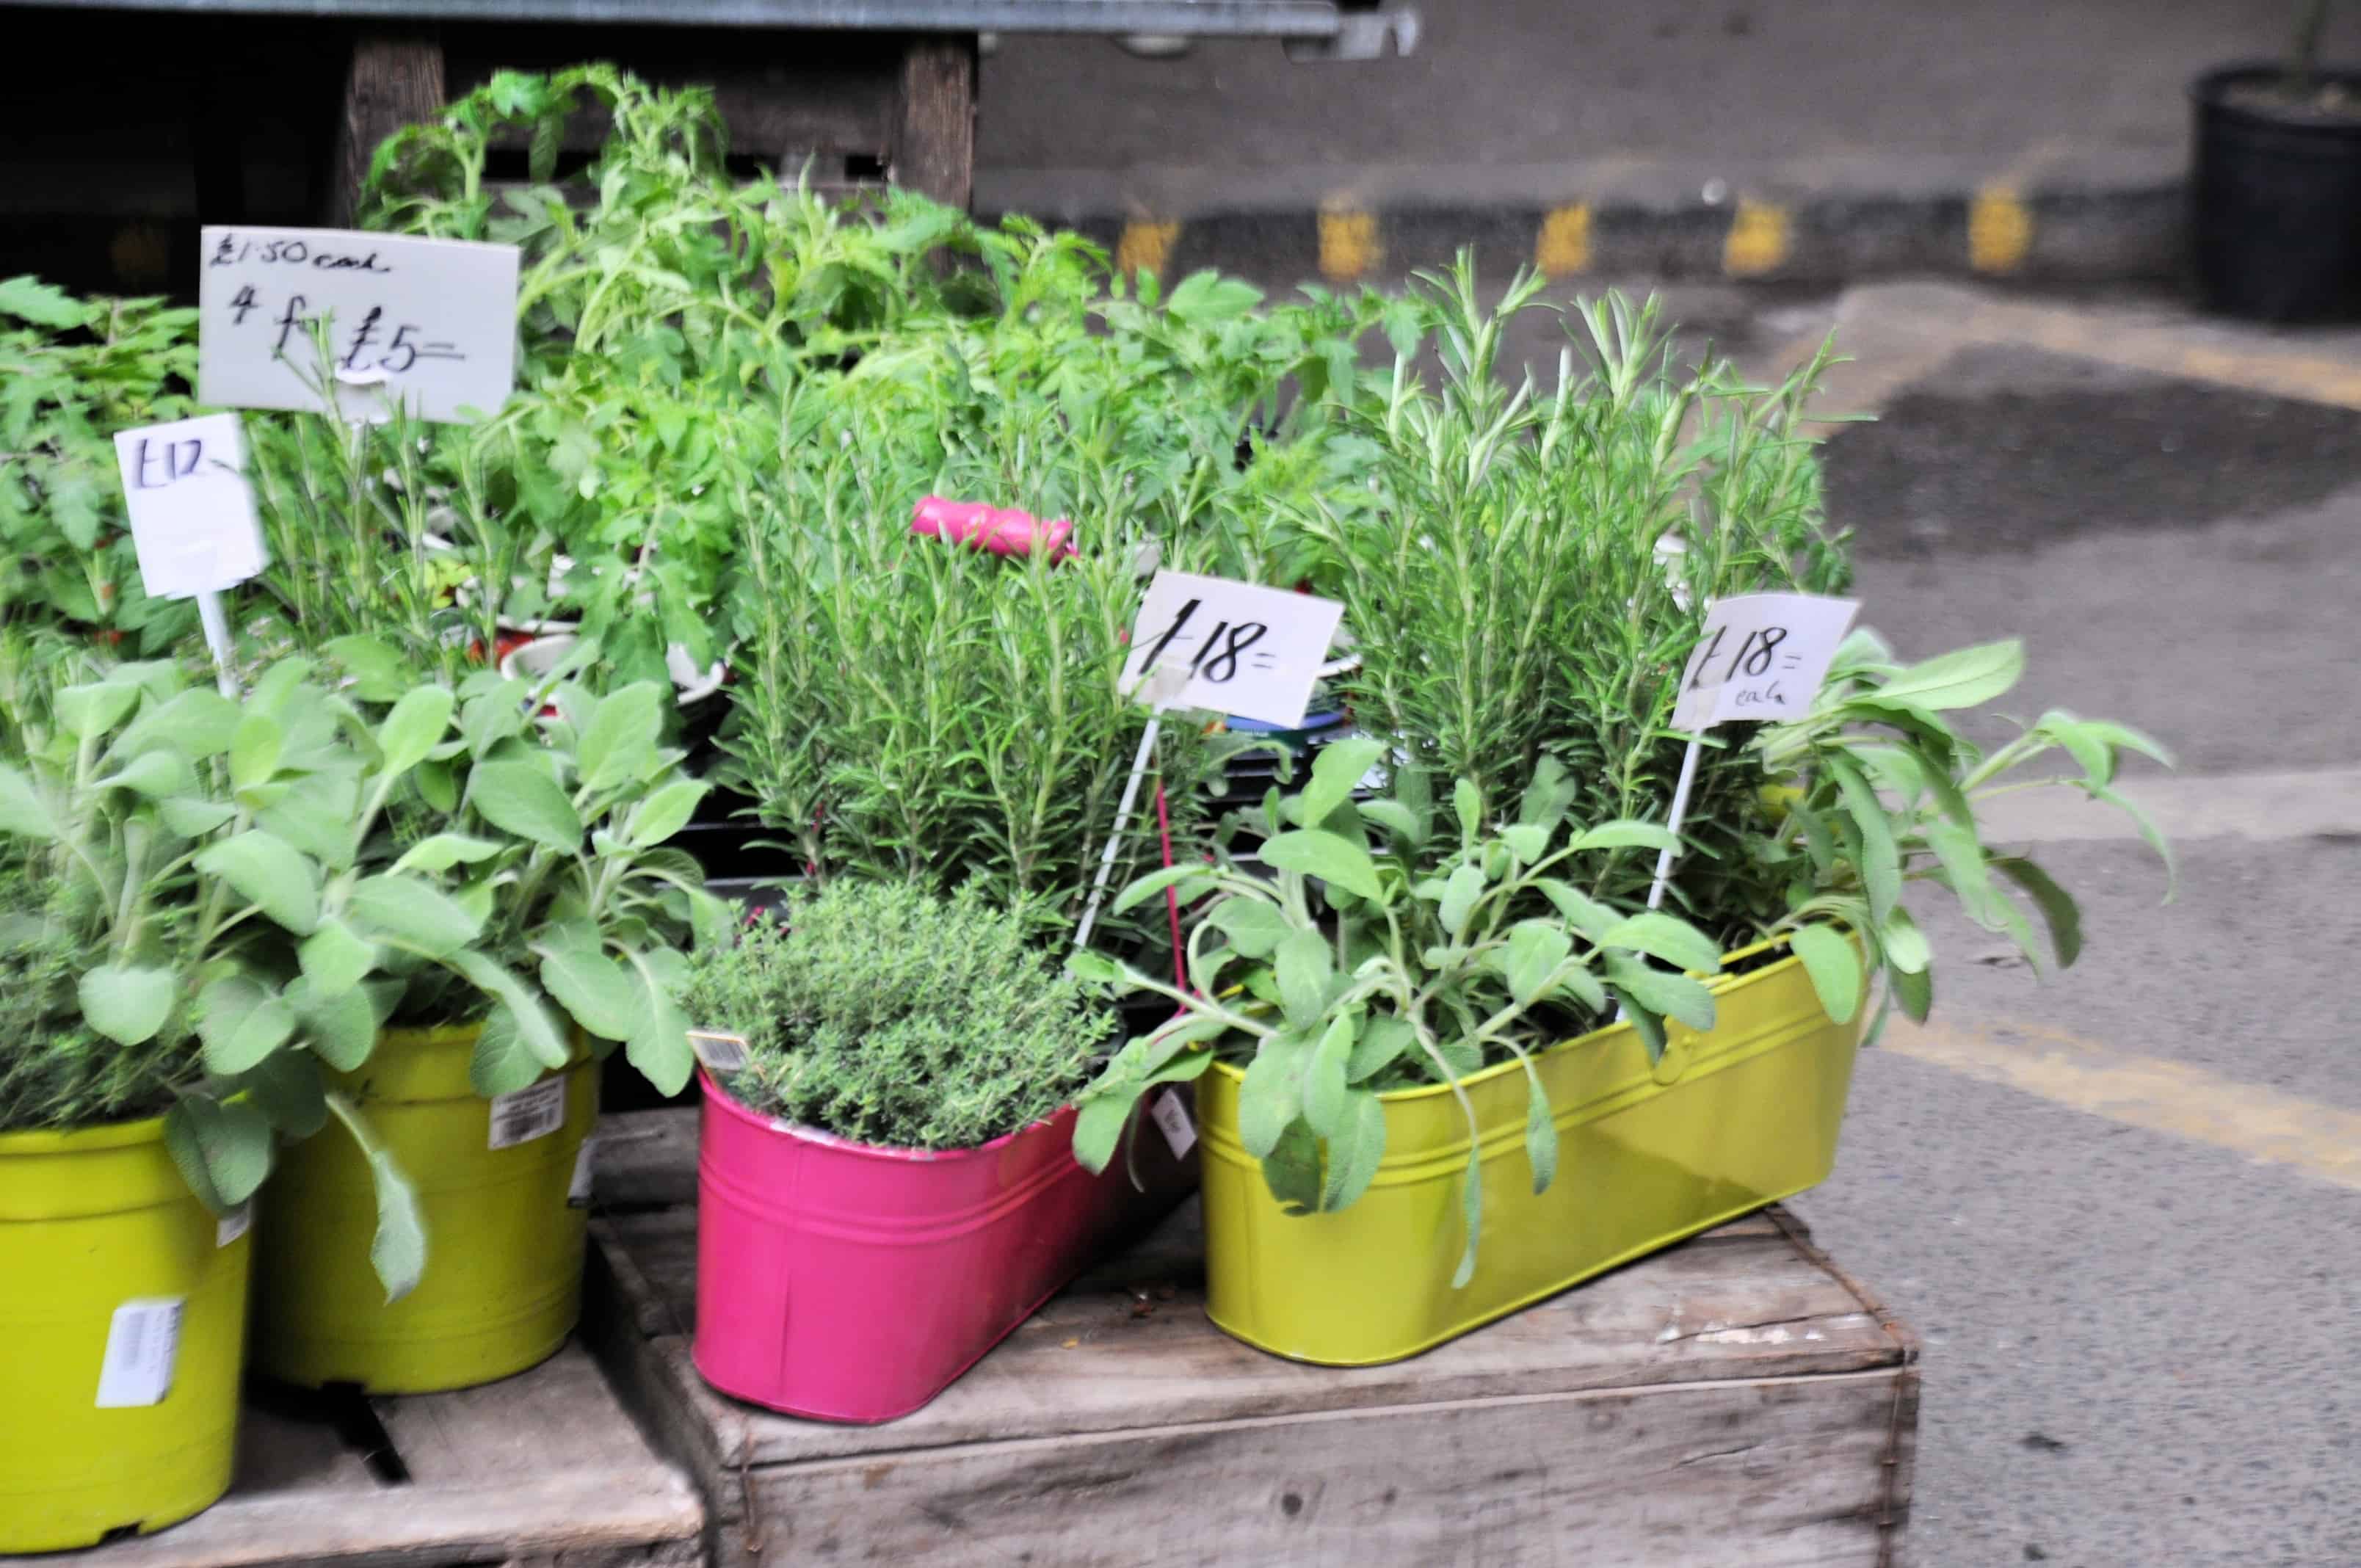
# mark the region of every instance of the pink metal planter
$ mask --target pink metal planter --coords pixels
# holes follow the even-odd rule
[[[871,1424],[906,1415],[930,1401],[1108,1246],[1131,1238],[1195,1186],[1196,1159],[1177,1160],[1155,1126],[1136,1126],[1137,1162],[1146,1191],[1135,1186],[1120,1157],[1094,1178],[1071,1158],[1073,1109],[976,1148],[938,1153],[862,1145],[753,1113],[705,1074],[699,1164],[697,1299],[693,1359],[699,1375],[722,1393],[792,1415]]]

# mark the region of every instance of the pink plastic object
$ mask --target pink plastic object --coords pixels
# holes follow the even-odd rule
[[[1055,561],[1077,554],[1071,542],[1073,526],[1070,520],[1059,519],[1046,523],[1017,509],[994,509],[987,503],[955,501],[930,496],[921,499],[915,505],[911,532],[967,543],[1003,556],[1046,553]]]
[[[1132,1238],[1195,1187],[1196,1158],[1176,1159],[1160,1130],[1143,1120],[1133,1127],[1134,1158],[1146,1190],[1134,1187],[1122,1152],[1095,1178],[1071,1157],[1073,1109],[973,1149],[941,1153],[875,1147],[796,1127],[751,1112],[700,1071],[705,1093],[700,1141],[697,1292],[693,1361],[701,1376],[722,1393],[792,1415],[862,1424],[889,1420],[927,1405],[1110,1245]]]

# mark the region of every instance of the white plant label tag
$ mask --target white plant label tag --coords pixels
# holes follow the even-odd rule
[[[1153,1097],[1149,1104],[1149,1115],[1163,1135],[1176,1159],[1185,1157],[1197,1140],[1191,1118],[1180,1092],[1167,1088]]]
[[[150,598],[179,598],[226,589],[258,574],[269,563],[252,492],[244,470],[245,457],[238,415],[223,413],[119,432],[113,437],[143,586]]]
[[[1686,668],[1671,727],[1694,732],[1730,720],[1778,721],[1797,718],[1808,710],[1858,609],[1858,601],[1808,594],[1763,593],[1717,599],[1708,609],[1702,636]]]
[[[1148,700],[1165,701],[1290,728],[1299,725],[1341,620],[1343,607],[1334,601],[1229,579],[1159,570],[1151,581],[1135,622],[1123,678],[1125,691]],[[1150,676],[1174,667],[1185,673],[1186,681],[1172,698],[1150,689]]]
[[[247,1234],[251,1226],[253,1203],[249,1201],[237,1206],[218,1218],[216,1228],[216,1248],[226,1247]]]
[[[170,1388],[175,1369],[185,1299],[181,1298],[126,1299],[113,1313],[95,1398],[96,1409],[122,1409],[146,1407],[161,1403]]]
[[[552,1078],[490,1101],[489,1147],[497,1151],[556,1133],[566,1120],[566,1080],[562,1078]]]
[[[718,1075],[729,1075],[743,1070],[748,1061],[748,1042],[741,1036],[721,1031],[693,1029],[688,1032],[688,1039],[695,1056],[708,1072]]]
[[[519,253],[517,247],[341,230],[206,225],[202,231],[198,401],[221,406],[324,411],[344,418],[382,417],[387,405],[398,402],[429,422],[461,422],[497,412],[513,389]],[[312,337],[314,323],[324,325],[332,362],[323,366]]]
[[[594,1194],[596,1158],[598,1138],[594,1135],[585,1137],[579,1147],[569,1184],[567,1199],[569,1208],[589,1207]]]

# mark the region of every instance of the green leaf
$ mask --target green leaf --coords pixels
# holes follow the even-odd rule
[[[1300,795],[1301,824],[1308,828],[1317,828],[1339,806],[1346,803],[1361,778],[1387,754],[1385,743],[1365,736],[1356,736],[1325,744],[1315,751],[1311,780]]]
[[[1879,932],[1880,946],[1887,963],[1893,970],[1914,974],[1924,971],[1931,961],[1931,950],[1927,939],[1905,907],[1896,905]]]
[[[1548,830],[1534,825],[1519,824],[1503,828],[1499,832],[1499,838],[1521,864],[1529,865],[1542,859],[1547,850]]]
[[[1259,1159],[1270,1155],[1290,1125],[1296,1124],[1301,1116],[1303,1070],[1312,1052],[1309,1036],[1291,1030],[1263,1039],[1239,1089],[1239,1138],[1246,1152]]]
[[[1542,828],[1545,833],[1554,831],[1578,794],[1577,788],[1563,762],[1557,757],[1544,756],[1537,766],[1534,776],[1520,798],[1518,824]]]
[[[396,873],[412,872],[441,872],[459,864],[476,864],[501,854],[504,846],[495,841],[455,833],[436,833],[414,844],[396,861],[390,870]]]
[[[384,757],[380,765],[382,777],[399,777],[423,761],[447,732],[456,698],[447,688],[431,685],[408,691],[393,707],[377,731],[376,740]]]
[[[1423,820],[1412,810],[1394,800],[1375,799],[1360,803],[1357,808],[1360,817],[1366,822],[1372,823],[1413,850],[1424,842],[1425,828]]]
[[[624,840],[634,849],[651,848],[670,840],[686,826],[709,788],[700,780],[682,777],[662,786],[647,796],[631,814]]]
[[[161,1030],[171,1013],[177,989],[175,973],[170,969],[115,964],[86,969],[78,981],[78,995],[83,1020],[93,1030],[125,1046],[138,1046],[152,1038]]]
[[[1862,968],[1852,940],[1834,927],[1824,924],[1807,924],[1797,928],[1789,936],[1792,949],[1801,960],[1826,1013],[1834,1023],[1849,1023],[1858,1011],[1862,991]]]
[[[167,827],[181,838],[193,839],[204,837],[234,819],[238,814],[234,805],[191,798],[168,798],[159,803],[159,813]]]
[[[1387,1143],[1387,1126],[1383,1105],[1376,1094],[1363,1091],[1348,1091],[1335,1126],[1326,1142],[1325,1179],[1318,1201],[1321,1211],[1332,1212],[1350,1207],[1367,1191],[1381,1164]]]
[[[217,1215],[249,1200],[269,1174],[274,1141],[272,1125],[258,1106],[243,1101],[218,1102],[199,1094],[181,1098],[167,1115],[165,1134],[168,1151],[191,1188]]]
[[[576,755],[582,785],[597,793],[637,780],[654,765],[662,728],[662,712],[667,693],[653,682],[639,682],[610,693],[598,702],[582,731]]]
[[[169,742],[175,751],[196,762],[227,751],[243,716],[241,708],[209,686],[188,688],[138,715],[117,739],[113,749],[117,755],[130,756],[159,740]]]
[[[1576,932],[1598,946],[1604,933],[1618,924],[1622,917],[1618,911],[1587,896],[1559,879],[1538,878],[1533,884],[1552,904]]]
[[[1315,1212],[1323,1195],[1319,1141],[1301,1118],[1288,1124],[1269,1153],[1261,1157],[1261,1168],[1266,1185],[1285,1213],[1299,1216]]]
[[[1532,1190],[1536,1195],[1546,1191],[1555,1178],[1559,1155],[1559,1146],[1551,1105],[1537,1070],[1530,1058],[1521,1058],[1528,1084],[1528,1110],[1525,1143],[1532,1181]]]
[[[1164,306],[1170,315],[1191,325],[1207,325],[1244,316],[1260,303],[1263,296],[1255,287],[1210,269],[1194,272],[1173,289]]]
[[[364,701],[374,703],[393,702],[404,696],[411,685],[411,671],[394,647],[378,639],[362,635],[349,635],[333,639],[321,645],[321,651],[353,678],[355,693]]]
[[[57,720],[77,740],[93,740],[118,725],[137,704],[140,689],[129,680],[116,680],[71,685],[58,689],[54,697]]]
[[[1314,1048],[1303,1072],[1302,1115],[1315,1135],[1326,1140],[1339,1129],[1346,1108],[1346,1071],[1360,1018],[1356,1010],[1341,1014],[1330,1022]]]
[[[371,1135],[358,1110],[342,1095],[330,1095],[327,1102],[364,1154],[370,1169],[376,1201],[378,1221],[370,1252],[371,1264],[386,1291],[389,1305],[407,1295],[422,1277],[426,1259],[426,1235],[414,1193],[396,1161]]]
[[[278,722],[264,711],[247,711],[241,717],[232,735],[229,750],[231,779],[234,789],[245,793],[270,781],[277,770],[284,744],[284,733]]]
[[[284,996],[295,1011],[303,1037],[313,1054],[339,1071],[356,1071],[368,1059],[383,1020],[370,986],[357,986],[333,993],[323,993],[307,976],[290,982]],[[389,981],[385,989],[398,995],[401,984]]]
[[[1123,967],[1115,959],[1088,949],[1076,949],[1069,954],[1066,960],[1066,971],[1078,980],[1095,984],[1124,984],[1126,981]]]
[[[1824,764],[1837,783],[1849,816],[1859,832],[1861,850],[1859,870],[1873,922],[1882,927],[1898,900],[1901,877],[1900,862],[1890,822],[1883,806],[1858,769],[1848,760],[1833,752],[1823,757]]]
[[[548,1070],[547,1066],[526,1046],[515,1014],[504,1003],[491,1007],[478,1034],[470,1059],[470,1082],[478,1093],[488,1100],[532,1086]]]
[[[457,810],[459,795],[454,770],[449,762],[431,758],[418,765],[412,775],[413,783],[421,796],[438,812],[447,815]]]
[[[1455,814],[1462,828],[1463,850],[1473,850],[1480,832],[1482,806],[1480,794],[1472,781],[1463,778],[1455,783],[1453,800]]]
[[[625,1045],[627,1060],[661,1094],[670,1098],[686,1085],[695,1069],[695,1058],[686,1037],[690,1023],[675,999],[646,969],[634,964],[631,972],[642,993]]]
[[[1598,946],[1628,949],[1657,957],[1685,971],[1716,973],[1721,967],[1721,953],[1715,943],[1686,921],[1671,915],[1651,910],[1627,916],[1602,932],[1598,939]]]
[[[328,1114],[324,1086],[317,1063],[307,1052],[287,1051],[269,1054],[241,1077],[236,1088],[261,1110],[274,1129],[288,1136],[300,1139],[312,1136],[322,1129]]]
[[[71,329],[92,323],[102,313],[99,305],[79,302],[61,290],[27,273],[0,281],[0,312],[38,326],[58,329]]]
[[[2177,883],[2177,864],[2169,845],[2143,809],[2111,787],[2081,785],[2092,797],[2114,806],[2130,818],[2143,839],[2164,864],[2168,876],[2166,902],[2170,902]]]
[[[374,969],[379,957],[375,946],[362,939],[340,920],[330,916],[320,921],[312,934],[298,946],[298,959],[313,993],[324,999],[352,990]]]
[[[2014,639],[1955,651],[1902,669],[1876,689],[1876,696],[1886,700],[1904,699],[1923,709],[1940,710],[1976,706],[1993,700],[2015,685],[2024,672],[2023,643]]]
[[[1374,861],[1362,847],[1335,834],[1314,828],[1285,831],[1265,841],[1260,851],[1263,861],[1277,870],[1312,876],[1362,897],[1378,900],[1382,889]]]
[[[1121,914],[1170,888],[1180,889],[1180,897],[1184,904],[1192,902],[1212,885],[1205,867],[1200,864],[1190,863],[1159,869],[1137,879],[1124,888],[1112,905],[1112,913]]]
[[[193,862],[200,872],[217,878],[285,929],[298,936],[309,935],[320,917],[321,877],[317,866],[290,844],[264,829],[252,828],[210,846]]]
[[[534,946],[532,950],[540,959],[538,973],[544,990],[588,1033],[600,1038],[625,1039],[631,1035],[642,1012],[642,988],[633,974],[597,948],[586,943],[576,946]]]
[[[1973,828],[1944,818],[1924,820],[1919,828],[1928,847],[1932,849],[1963,909],[1980,924],[1990,929],[2000,924],[1999,897],[1990,877],[1985,850]]]
[[[293,1010],[282,1000],[247,976],[231,975],[213,981],[199,994],[197,1027],[203,1045],[203,1058],[207,1070],[222,1077],[233,1077],[249,1070],[284,1045],[296,1030],[297,1019]]]
[[[1513,1002],[1528,1006],[1540,999],[1559,965],[1571,955],[1571,939],[1563,928],[1543,919],[1521,922],[1510,930],[1506,947],[1503,971]]]
[[[1460,938],[1466,930],[1475,906],[1488,884],[1482,867],[1472,864],[1464,864],[1455,870],[1447,881],[1438,911],[1438,917],[1445,932],[1455,940]]]
[[[368,938],[435,959],[448,959],[476,938],[481,927],[480,919],[446,894],[410,875],[387,873],[364,878],[353,886],[346,902],[346,912]]]
[[[516,1043],[548,1069],[563,1068],[572,1053],[537,997],[504,967],[471,948],[452,954],[450,963],[511,1015],[510,1025]],[[508,1085],[508,1089],[489,1089],[481,1079],[478,1080],[478,1091],[489,1095],[525,1086],[532,1080]],[[478,1058],[480,1062],[486,1053],[479,1043]]]
[[[1640,1002],[1638,998],[1620,988],[1611,988],[1620,1007],[1622,1018],[1631,1025],[1642,1043],[1647,1058],[1652,1067],[1662,1059],[1668,1044],[1662,1016]]]
[[[1150,1086],[1143,1082],[1124,1079],[1104,1088],[1094,1087],[1079,1100],[1071,1148],[1077,1163],[1094,1175],[1104,1172],[1113,1157],[1138,1101]]]
[[[2032,860],[2019,857],[1995,858],[1988,862],[1991,869],[2010,879],[2032,899],[2048,929],[2057,961],[2061,969],[2072,966],[2082,948],[2079,908],[2073,897]]]
[[[194,775],[186,762],[175,752],[153,749],[137,755],[112,773],[93,782],[96,788],[125,788],[149,799],[166,799],[190,788],[194,784]]]
[[[1656,970],[1620,952],[1609,949],[1602,956],[1602,966],[1610,985],[1621,993],[1634,999],[1652,1013],[1671,1016],[1702,1033],[1712,1028],[1716,1013],[1712,993],[1694,979]]]
[[[1327,938],[1316,929],[1292,930],[1277,947],[1275,959],[1275,974],[1287,1020],[1295,1028],[1307,1031],[1316,1026],[1323,1014],[1327,984],[1333,976],[1333,957]]]
[[[1905,1015],[1916,1022],[1924,1023],[1931,1010],[1933,996],[1931,965],[1926,970],[1914,973],[1887,969],[1888,984],[1894,1001]]]
[[[1576,833],[1569,841],[1569,848],[1578,850],[1631,848],[1681,850],[1679,837],[1660,825],[1628,820],[1616,820],[1598,825]]]
[[[570,855],[581,850],[585,835],[581,819],[561,788],[538,763],[524,762],[489,762],[477,764],[470,775],[467,797],[477,812],[494,826],[518,837]]]
[[[1250,896],[1232,896],[1220,901],[1206,916],[1207,921],[1227,937],[1232,947],[1241,956],[1255,959],[1268,958],[1292,928],[1279,906]]]
[[[1473,1277],[1479,1245],[1482,1211],[1481,1179],[1481,1138],[1472,1138],[1468,1163],[1463,1177],[1462,1205],[1466,1239],[1465,1248],[1452,1280],[1453,1289],[1464,1288]]]
[[[1395,1014],[1379,1014],[1367,1019],[1355,1046],[1346,1071],[1347,1081],[1357,1084],[1376,1075],[1413,1047],[1417,1039],[1413,1026],[1405,1019]]]
[[[59,836],[49,811],[38,791],[23,773],[11,766],[0,765],[0,832],[46,841],[55,841]]]

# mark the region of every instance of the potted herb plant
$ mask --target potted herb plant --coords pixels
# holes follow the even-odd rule
[[[693,812],[705,786],[681,773],[679,752],[659,745],[664,692],[645,682],[597,696],[563,677],[534,686],[481,670],[459,688],[416,687],[394,700],[389,715],[428,709],[414,773],[343,853],[430,883],[436,899],[472,923],[468,946],[406,970],[378,1047],[341,1080],[390,1158],[413,1173],[435,1260],[416,1290],[391,1301],[367,1288],[371,1231],[361,1154],[336,1145],[306,1146],[288,1156],[290,1177],[266,1208],[258,1272],[258,1365],[287,1381],[414,1392],[467,1386],[519,1372],[555,1352],[578,1317],[588,1211],[569,1201],[584,1141],[597,1114],[597,1062],[618,1044],[663,1093],[677,1091],[693,1068],[676,997],[691,929],[719,930],[723,917],[692,861],[664,846]],[[409,677],[390,646],[354,637],[334,646],[364,705],[391,698]]]
[[[839,880],[759,916],[733,938],[706,942],[694,958],[687,1005],[700,1027],[736,1037],[743,1060],[704,1076],[695,1365],[723,1393],[794,1414],[840,1421],[885,1421],[925,1405],[1074,1275],[1103,1245],[1175,1201],[1188,1185],[1169,1145],[1154,1134],[1136,1139],[1132,1172],[1085,1173],[1069,1151],[1076,1114],[1070,1105],[1115,1022],[1031,940],[1027,922],[972,885],[945,897],[907,881]]]
[[[2361,315],[2361,71],[2321,66],[2318,55],[2330,0],[2296,0],[2290,42],[2281,60],[2228,65],[2206,72],[2194,82],[2191,218],[2198,286],[2205,306],[2225,313],[2275,322],[2349,320]]]

